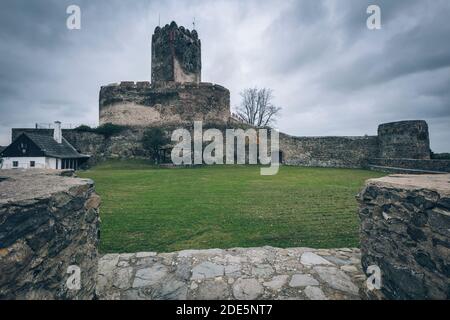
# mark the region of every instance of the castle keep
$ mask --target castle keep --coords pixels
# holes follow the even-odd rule
[[[191,123],[195,120],[201,120],[206,122],[225,123],[230,119],[230,94],[228,89],[214,84],[201,82],[201,42],[196,31],[191,31],[173,22],[163,28],[157,27],[152,37],[152,82],[123,82],[102,87],[100,91],[99,108],[100,124],[110,123],[129,126],[176,125]]]
[[[169,82],[184,83],[201,83],[201,42],[196,31],[190,31],[181,26],[178,28],[174,21],[170,25],[163,28],[157,27],[152,37],[152,83],[165,85],[164,84]]]
[[[100,125],[111,123],[124,127],[122,131],[111,136],[92,131],[74,130],[63,130],[64,138],[81,153],[91,155],[90,164],[110,158],[149,158],[149,152],[143,148],[142,139],[144,131],[150,127],[160,127],[169,133],[172,129],[181,127],[192,129],[193,121],[201,121],[210,128],[250,128],[251,126],[236,122],[230,114],[230,91],[222,86],[201,81],[201,42],[196,31],[187,29],[173,22],[161,28],[157,26],[152,37],[151,72],[151,82],[134,82],[126,81],[101,87],[99,105]],[[283,164],[301,166],[354,168],[367,168],[402,173],[435,172],[450,172],[450,160],[439,160],[431,159],[430,142],[427,123],[421,119],[388,123],[380,125],[376,136],[360,136],[298,137],[280,133],[280,160]],[[37,133],[53,136],[52,130],[18,128],[12,130],[12,141],[23,133]]]
[[[151,82],[123,82],[102,87],[100,91],[100,124],[110,123],[127,126],[129,130],[117,137],[101,142],[103,138],[93,135],[66,132],[68,139],[82,150],[100,159],[112,157],[119,158],[146,157],[140,141],[144,128],[153,126],[170,128],[176,126],[192,126],[194,120],[200,120],[213,126],[224,128],[237,126],[230,113],[230,93],[226,88],[214,84],[201,82],[201,42],[196,31],[187,29],[173,22],[161,28],[156,26],[152,39],[151,70]],[[397,172],[411,172],[407,170],[438,171],[443,172],[450,171],[450,160],[430,160],[430,144],[427,122],[419,120],[386,123],[379,126],[377,136],[329,137],[297,137],[280,133],[280,150],[281,162],[288,165],[355,168],[388,169]]]

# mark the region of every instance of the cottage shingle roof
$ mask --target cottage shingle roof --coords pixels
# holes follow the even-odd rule
[[[43,151],[46,156],[63,159],[88,158],[89,156],[81,154],[64,138],[62,138],[62,143],[60,144],[56,142],[52,136],[44,135],[33,133],[22,133],[29,138]]]

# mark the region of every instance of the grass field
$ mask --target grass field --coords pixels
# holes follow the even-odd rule
[[[101,253],[148,251],[167,252],[184,249],[247,247],[268,245],[280,247],[305,246],[319,248],[358,246],[358,225],[356,195],[366,179],[379,176],[383,174],[362,170],[290,167],[281,167],[277,176],[261,176],[257,166],[209,166],[193,168],[159,169],[138,161],[116,162],[106,163],[78,174],[95,180],[97,191],[102,196],[101,219]]]

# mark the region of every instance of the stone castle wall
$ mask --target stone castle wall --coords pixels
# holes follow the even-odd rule
[[[377,136],[335,137],[295,137],[280,133],[280,150],[282,154],[282,163],[289,165],[353,168],[370,168],[392,172],[396,172],[395,168],[406,169],[397,171],[402,173],[410,169],[419,170],[423,172],[450,172],[450,160],[417,159],[403,158],[380,158],[381,144],[385,151],[389,143],[386,134],[381,138]],[[97,133],[72,130],[63,130],[63,135],[76,149],[82,153],[91,155],[90,165],[106,159],[113,158],[129,159],[134,158],[150,158],[150,153],[142,147],[142,139],[144,131],[149,127],[161,127],[170,136],[173,130],[180,128],[185,128],[192,131],[193,121],[188,121],[169,124],[163,123],[156,123],[152,125],[128,126],[119,134],[108,137]],[[223,131],[227,128],[237,128],[246,129],[252,127],[241,123],[224,122],[225,118],[217,122],[206,121],[203,129],[216,128]],[[21,132],[28,131],[33,132],[37,129],[12,129],[13,138],[18,136]],[[40,133],[49,135],[53,134],[51,129],[39,129]],[[425,149],[419,148],[414,154],[421,153],[422,157],[426,157]],[[120,91],[120,87],[110,87]],[[404,122],[400,122],[400,127],[404,126]],[[413,152],[414,147],[408,149]]]
[[[146,82],[137,83],[129,82],[123,82],[119,85],[111,85],[100,88],[100,124],[111,123],[120,125],[143,126],[155,126],[192,123],[195,119],[207,122],[219,122],[226,123],[230,117],[230,93],[225,87],[208,83],[189,83],[181,84],[171,83],[156,86]]]
[[[378,151],[377,146],[377,137],[294,137],[283,134],[280,134],[280,149],[282,152],[283,163],[289,165],[328,167],[359,168],[367,166],[367,158],[376,157]],[[123,132],[119,135],[107,138],[99,134],[88,132],[79,132],[75,130],[63,130],[63,136],[78,150],[83,153],[92,155],[91,164],[96,163],[105,159],[114,158],[130,159],[133,158],[150,158],[149,152],[143,149],[141,140],[146,127],[131,127]],[[170,133],[177,127],[172,127],[162,126]],[[187,125],[182,127],[192,131],[191,127]],[[218,129],[224,132],[226,125]],[[204,130],[208,129],[207,125]]]
[[[406,299],[450,299],[450,290],[450,175],[428,175],[416,176],[398,175],[377,179],[369,180],[364,189],[358,197],[359,205],[362,265],[365,272],[369,266],[378,266],[381,271],[381,290],[368,291],[369,298]]]
[[[69,143],[71,143],[75,148],[81,152],[92,156],[88,163],[92,165],[107,159],[119,159],[150,158],[150,154],[142,147],[142,140],[144,128],[130,128],[120,133],[122,134],[109,137],[96,133],[88,132],[82,132],[74,130],[63,130],[63,135]]]
[[[333,167],[360,168],[367,165],[367,158],[376,157],[378,153],[378,140],[376,136],[358,137],[294,137],[283,134],[280,134],[280,149],[283,154],[283,163],[290,165],[312,166],[323,167]]]
[[[380,152],[380,158],[397,159],[401,158],[410,159],[430,159],[430,146],[428,126],[425,121],[403,121],[399,122],[387,123],[379,126],[378,133]]]
[[[42,171],[2,170],[0,174],[0,299],[90,299],[94,298],[98,258],[97,249],[99,234],[99,222],[98,211],[100,199],[94,190],[94,186],[91,180],[63,176],[66,172],[58,171]],[[81,290],[70,290],[66,284],[69,277],[68,266],[78,266],[81,271]]]

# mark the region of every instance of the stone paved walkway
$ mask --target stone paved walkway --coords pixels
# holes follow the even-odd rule
[[[359,289],[365,280],[360,264],[360,249],[319,249],[299,248],[281,249],[269,247],[243,249],[239,248],[226,250],[215,249],[209,250],[188,250],[179,252],[158,254],[149,252],[130,254],[109,254],[102,257],[99,263],[99,272],[97,286],[97,294],[100,299],[237,299],[320,299],[359,299]]]

